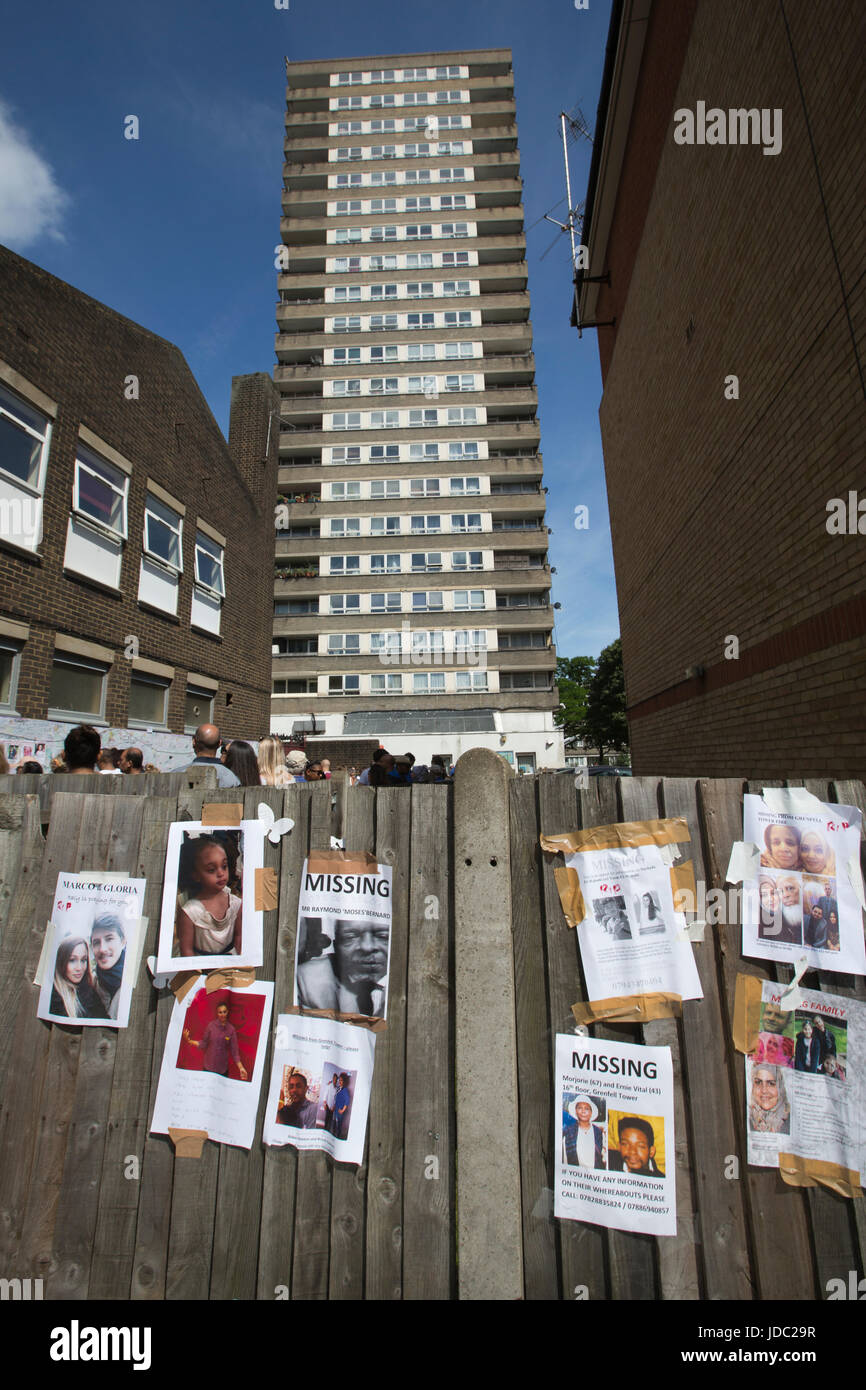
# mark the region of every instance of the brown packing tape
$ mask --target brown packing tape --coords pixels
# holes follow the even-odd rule
[[[854,1199],[864,1196],[860,1180],[860,1174],[855,1170],[849,1170],[838,1164],[792,1154],[780,1153],[778,1157],[780,1175],[785,1183],[794,1187],[807,1187],[823,1185],[843,1197]]]
[[[686,860],[681,863],[671,866],[669,870],[672,890],[674,897],[674,905],[676,911],[694,910],[697,899],[697,890],[693,860]],[[691,906],[682,907],[678,905],[677,896],[680,892],[685,892],[691,895],[685,902]]]
[[[278,902],[277,881],[276,871],[272,866],[255,868],[254,885],[254,906],[256,911],[267,911],[276,910]]]
[[[193,986],[201,973],[197,971],[180,972],[173,977],[169,982],[169,987],[178,1002],[182,1001]]]
[[[304,1017],[309,1016],[331,1019],[365,1027],[376,1034],[387,1030],[387,1020],[354,1014],[340,1013],[330,1010],[324,1010],[302,1009],[297,1006],[286,1007],[281,1011],[287,1014]]]
[[[580,851],[619,848],[633,848],[643,845],[689,842],[690,838],[688,824],[685,818],[666,818],[611,824],[553,836],[541,835],[540,842],[542,849],[549,852],[575,853]]]
[[[256,978],[256,970],[252,967],[232,967],[213,970],[206,976],[206,993],[210,994],[221,988],[245,988],[254,983]]]
[[[175,1149],[175,1155],[179,1158],[187,1158],[200,1159],[204,1143],[208,1140],[209,1134],[204,1130],[169,1128],[168,1133]]]
[[[378,868],[378,861],[375,855],[356,851],[350,852],[339,850],[310,851],[307,863],[308,872],[325,873],[358,872],[375,873]]]
[[[557,866],[554,870],[554,876],[559,893],[561,902],[568,926],[573,928],[584,919],[586,912],[578,873],[574,869],[564,866]]]
[[[654,1019],[680,1017],[682,1004],[681,995],[657,992],[617,998],[582,1002],[572,1005],[572,1012],[577,1023],[584,1024],[595,1022],[633,1022],[642,1023]]]
[[[746,1055],[752,1055],[757,1048],[759,1029],[763,982],[759,977],[748,974],[738,973],[736,980],[732,1034],[735,1048]]]
[[[205,803],[202,808],[201,821],[202,825],[236,828],[240,826],[243,812],[243,803]]]

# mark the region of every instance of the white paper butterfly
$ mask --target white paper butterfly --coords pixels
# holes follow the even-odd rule
[[[278,844],[282,835],[292,830],[295,823],[292,819],[287,818],[275,819],[274,813],[270,806],[261,802],[258,806],[258,820],[264,828],[271,843]]]
[[[330,837],[330,845],[332,849],[345,850],[345,845],[344,840],[334,837]]]

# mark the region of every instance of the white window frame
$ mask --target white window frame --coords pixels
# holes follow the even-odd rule
[[[44,491],[46,469],[51,437],[52,420],[24,397],[12,391],[4,382],[0,382],[0,416],[4,416],[13,422],[13,425],[41,443],[41,451],[32,481],[22,479],[0,466],[0,474],[33,496],[41,496]],[[16,408],[38,417],[44,422],[44,429],[40,434],[30,422],[14,413]]]
[[[224,547],[197,529],[195,541],[195,586],[203,590],[212,597],[217,598],[221,601],[225,600]],[[200,551],[212,560],[217,561],[218,566],[219,588],[215,587],[201,578],[199,563],[199,555]]]
[[[129,477],[125,472],[103,459],[79,440],[76,449],[73,489],[73,511],[82,521],[117,540],[126,541],[128,536],[127,524]],[[106,522],[102,518],[95,516],[81,505],[80,482],[81,470],[109,486],[121,501],[121,523],[119,527]]]
[[[9,697],[8,701],[0,703],[0,713],[7,715],[17,715],[17,696],[22,649],[20,644],[9,638],[0,637],[0,652],[9,653],[12,658],[12,667],[10,676]]]
[[[145,501],[145,512],[142,543],[142,553],[155,563],[177,575],[183,573],[183,516],[148,492]],[[166,559],[151,548],[148,542],[148,523],[150,518],[167,527],[176,536],[178,563]]]
[[[69,652],[55,650],[52,660],[52,674],[56,665],[67,666],[97,672],[101,677],[100,706],[98,712],[78,710],[61,707],[51,707],[47,709],[47,718],[51,720],[105,726],[105,710],[107,691],[107,677],[110,668],[104,663],[95,661]]]
[[[161,721],[155,722],[138,719],[131,715],[129,701],[127,708],[127,721],[130,728],[163,730],[168,728],[168,701],[171,682],[165,679],[133,670],[130,677],[130,694],[133,682],[163,689],[163,717]]]

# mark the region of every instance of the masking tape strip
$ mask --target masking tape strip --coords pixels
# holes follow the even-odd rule
[[[783,990],[780,1002],[780,1008],[789,1012],[801,1007],[804,1001],[799,985],[803,975],[810,967],[807,956],[801,956],[794,961],[794,977]]]
[[[239,828],[241,823],[243,811],[243,803],[207,803],[202,806],[201,821],[202,825]]]
[[[704,919],[696,919],[686,923],[685,928],[678,933],[675,939],[700,943],[704,943],[707,923]]]
[[[747,1055],[753,1054],[757,1049],[759,1029],[763,982],[761,978],[749,974],[737,973],[732,1032],[734,1046],[737,1050]]]
[[[169,982],[169,987],[178,1002],[182,1002],[199,977],[200,971],[179,971]]]
[[[554,876],[559,893],[561,904],[569,927],[573,928],[587,916],[578,873],[575,869],[561,865],[554,868]]]
[[[863,1196],[860,1174],[855,1170],[850,1170],[832,1162],[785,1153],[779,1153],[778,1158],[780,1175],[785,1183],[794,1187],[809,1187],[821,1184],[843,1197],[855,1199]]]
[[[316,1010],[292,1006],[283,1008],[281,1012],[292,1015],[304,1017],[310,1016],[335,1020],[365,1027],[371,1031],[377,1033],[385,1031],[387,1027],[387,1020],[350,1013],[341,1013],[331,1010]]]
[[[245,988],[254,983],[256,979],[256,971],[254,967],[235,967],[233,968],[217,969],[209,972],[206,978],[206,993],[210,994],[219,989],[226,988]]]
[[[687,820],[678,817],[611,824],[553,836],[540,835],[541,849],[554,853],[571,853],[588,850],[624,848],[685,842],[691,840]]]
[[[256,911],[267,911],[276,910],[278,902],[277,879],[276,870],[270,866],[256,868],[254,878],[254,907]]]
[[[579,1024],[594,1022],[633,1022],[642,1023],[654,1019],[680,1017],[682,1001],[680,995],[661,992],[655,992],[624,997],[575,1003],[571,1006],[575,1021]]]
[[[677,906],[677,894],[682,893],[691,895],[686,904],[690,902],[692,911],[697,901],[697,889],[693,861],[689,859],[670,867],[669,872],[675,910],[679,912],[689,910],[688,906],[684,907]]]
[[[733,843],[724,882],[731,883],[757,879],[760,863],[761,851],[759,846],[755,843],[742,841]]]
[[[169,1128],[168,1133],[175,1149],[175,1157],[180,1158],[187,1158],[200,1159],[203,1147],[209,1136],[207,1130]]]
[[[357,851],[349,852],[341,850],[319,850],[310,852],[308,859],[308,872],[329,873],[345,871],[375,873],[378,869],[378,861],[376,855]]]

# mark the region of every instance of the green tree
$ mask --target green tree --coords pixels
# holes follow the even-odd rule
[[[556,680],[561,704],[565,707],[554,712],[554,722],[561,727],[566,738],[580,737],[587,710],[587,703],[591,681],[596,664],[593,658],[586,656],[572,658],[559,658],[556,667]]]
[[[600,653],[590,684],[581,734],[587,742],[598,747],[599,759],[603,758],[605,751],[628,748],[628,730],[626,712],[621,640],[617,639]]]

